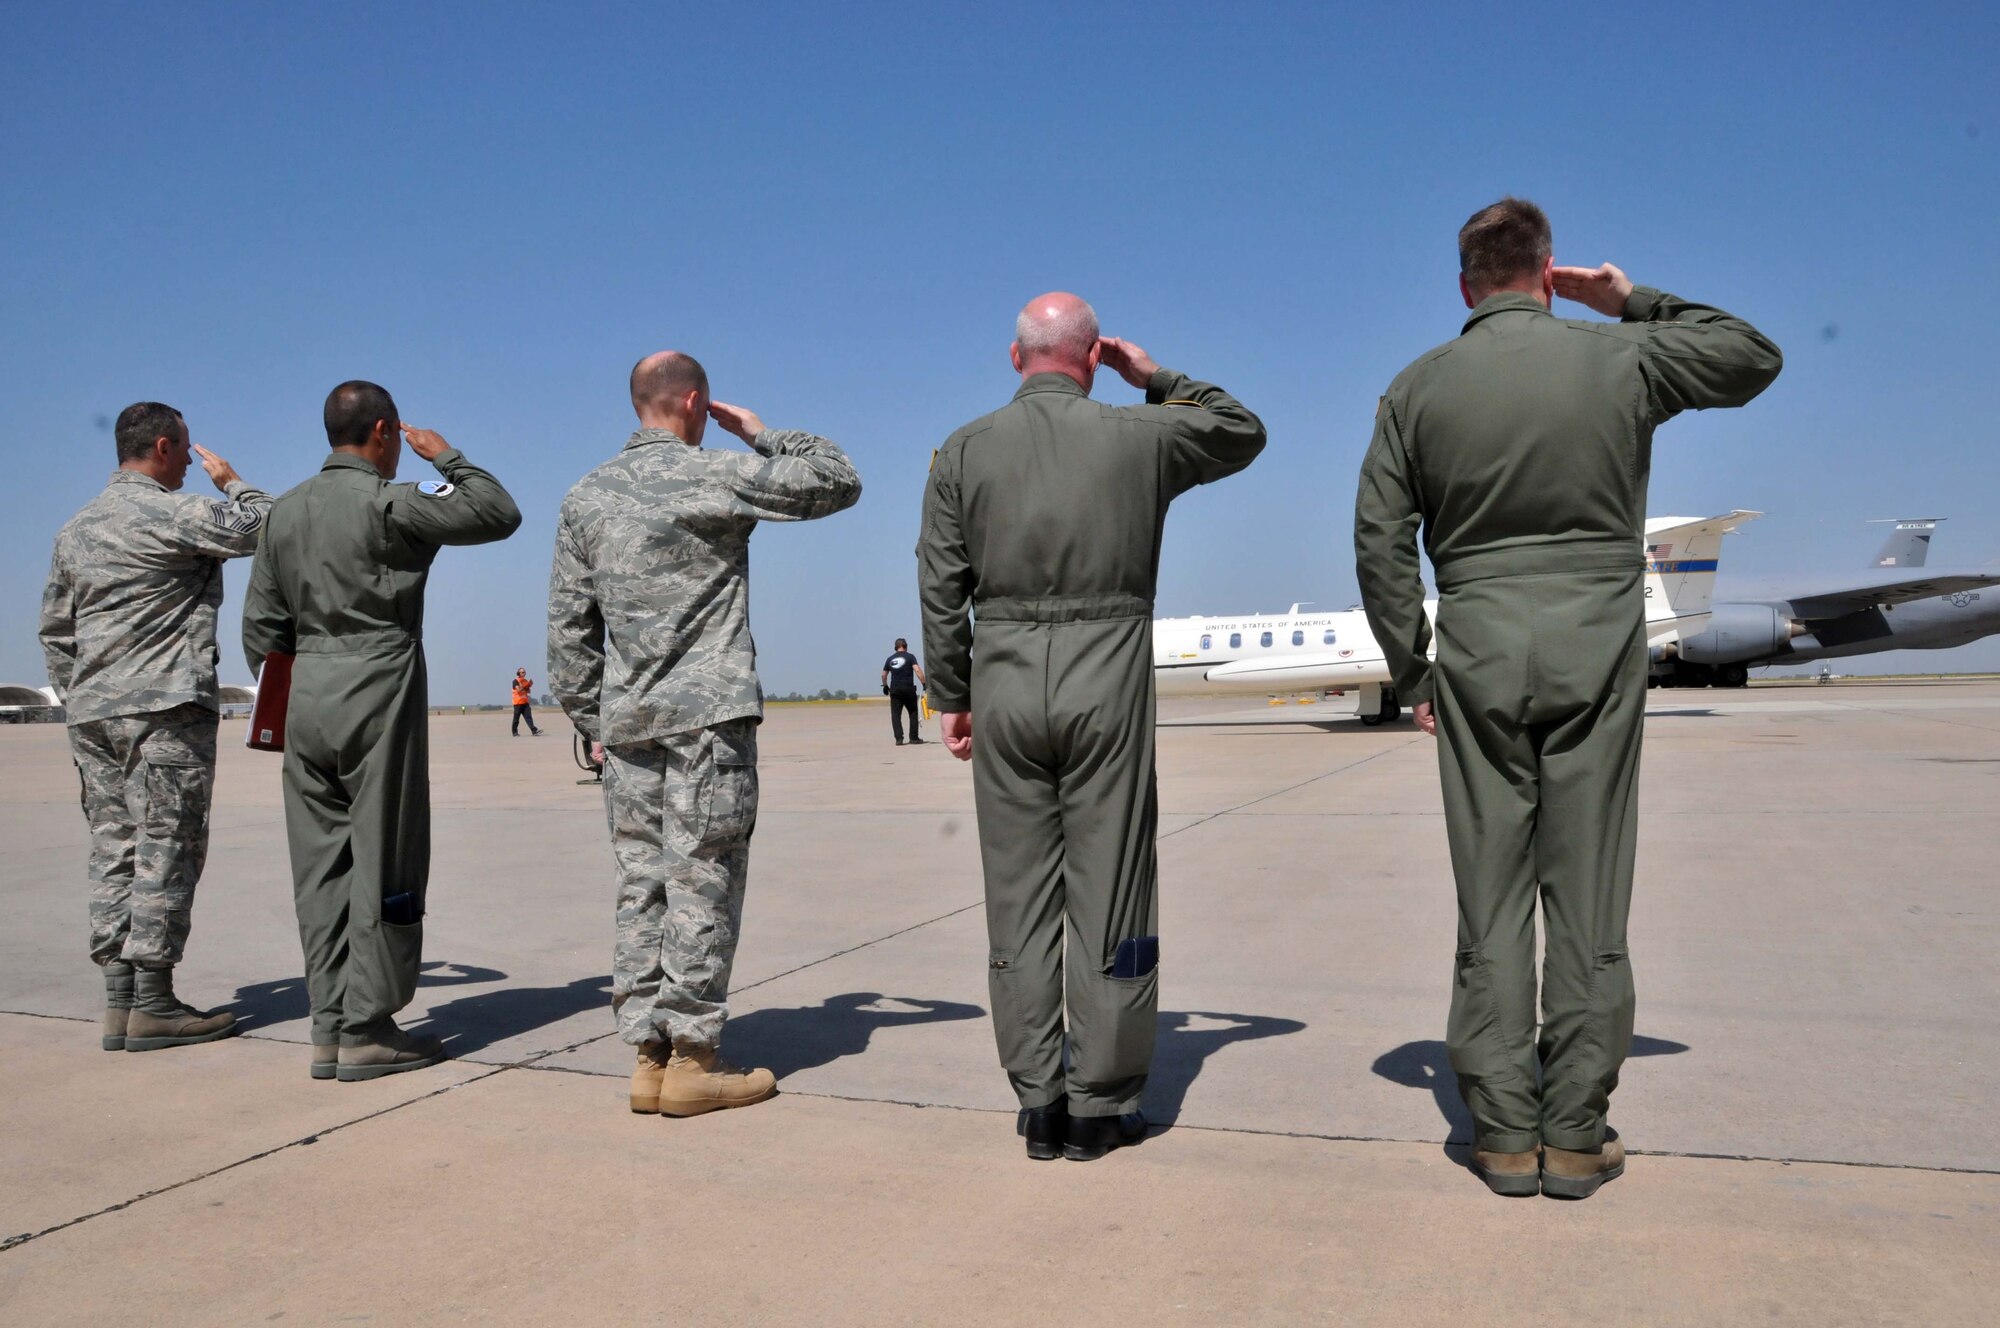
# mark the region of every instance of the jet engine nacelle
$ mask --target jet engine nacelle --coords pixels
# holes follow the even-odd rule
[[[1745,604],[1718,604],[1713,608],[1709,624],[1700,634],[1684,638],[1678,643],[1678,657],[1691,663],[1724,664],[1760,659],[1776,653],[1805,631],[1799,623],[1768,606]]]

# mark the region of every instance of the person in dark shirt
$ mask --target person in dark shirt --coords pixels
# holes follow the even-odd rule
[[[908,711],[910,725],[909,743],[920,745],[925,741],[920,737],[918,696],[920,687],[928,686],[923,671],[916,657],[907,650],[907,641],[899,637],[895,643],[895,651],[885,661],[882,671],[882,683],[884,694],[890,697],[892,730],[897,745],[904,745],[905,741],[902,721],[903,712]]]

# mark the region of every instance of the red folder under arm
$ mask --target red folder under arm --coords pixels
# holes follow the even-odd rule
[[[257,693],[245,745],[253,749],[280,752],[284,750],[286,723],[294,659],[292,654],[272,652],[267,655],[258,679]]]

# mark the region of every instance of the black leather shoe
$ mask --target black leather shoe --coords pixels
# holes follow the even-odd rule
[[[1033,1160],[1053,1160],[1062,1153],[1069,1120],[1065,1099],[1059,1098],[1055,1102],[1039,1108],[1025,1109],[1020,1113],[1020,1132],[1025,1136],[1027,1156]]]
[[[1146,1137],[1148,1126],[1141,1112],[1135,1111],[1118,1116],[1098,1117],[1069,1116],[1063,1155],[1069,1160],[1088,1161],[1097,1159],[1113,1148],[1137,1144]]]

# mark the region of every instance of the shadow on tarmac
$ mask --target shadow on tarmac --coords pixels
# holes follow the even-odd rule
[[[301,976],[238,987],[232,1004],[227,1007],[246,1027],[271,1025],[311,1017],[305,978]],[[507,973],[487,968],[454,965],[444,961],[431,961],[421,965],[418,981],[419,987],[470,985],[506,980]]]
[[[1380,1056],[1370,1068],[1376,1074],[1402,1086],[1429,1089],[1448,1127],[1447,1149],[1469,1148],[1473,1141],[1474,1131],[1472,1119],[1458,1092],[1456,1077],[1450,1067],[1446,1043],[1435,1040],[1408,1042]],[[1687,1044],[1643,1036],[1633,1036],[1630,1057],[1679,1054],[1690,1050]]]
[[[1188,1088],[1200,1074],[1208,1058],[1234,1043],[1296,1033],[1306,1025],[1294,1019],[1203,1011],[1160,1012],[1155,1057],[1141,1105],[1150,1124],[1159,1127],[1171,1126],[1179,1117]]]
[[[875,1031],[882,1028],[982,1018],[986,1013],[979,1005],[884,996],[875,992],[853,992],[829,997],[819,1005],[760,1009],[729,1019],[724,1049],[733,1063],[769,1068],[782,1082],[787,1076],[865,1052]],[[886,1000],[893,1003],[889,1008],[868,1008]]]
[[[594,1009],[608,1011],[612,983],[608,974],[595,974],[559,986],[503,988],[466,996],[432,1007],[425,1022],[413,1026],[414,1030],[443,1039],[450,1055],[460,1058]],[[476,980],[484,981],[507,976],[490,970],[470,969],[461,971],[486,975]],[[418,985],[431,985],[428,969],[442,966],[426,964]]]

